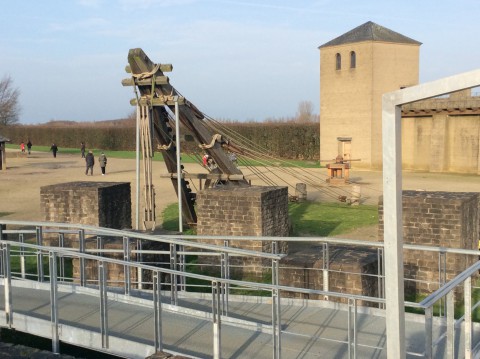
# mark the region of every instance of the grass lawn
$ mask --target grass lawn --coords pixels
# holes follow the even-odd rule
[[[271,159],[267,165],[273,164],[274,166],[287,167],[318,168],[320,167],[318,161],[285,160]],[[103,151],[107,157],[125,159],[135,159],[136,155],[136,151],[113,151],[98,149],[93,149],[94,154],[97,155]],[[63,148],[59,147],[58,154],[63,154],[80,155],[80,148]],[[265,163],[253,160],[243,160],[239,162],[239,166],[265,166]],[[197,163],[198,159],[194,155],[182,154],[181,157],[183,163]],[[31,151],[50,152],[50,146],[33,146]],[[153,159],[155,161],[164,161],[161,152],[155,152]],[[20,147],[15,144],[6,144],[6,148],[11,149],[17,149]]]
[[[305,202],[301,203],[293,203],[289,204],[289,213],[293,229],[292,236],[332,236],[347,233],[357,228],[374,225],[378,223],[378,207],[365,205],[353,206],[341,203],[330,203]],[[163,211],[163,228],[167,230],[178,231],[178,204],[171,204]],[[194,234],[190,228],[186,234]]]

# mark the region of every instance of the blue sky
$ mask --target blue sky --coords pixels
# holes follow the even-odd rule
[[[134,97],[132,87],[121,87],[121,80],[129,76],[124,72],[129,49],[141,47],[154,62],[173,64],[174,70],[168,74],[171,84],[202,111],[212,117],[244,121],[252,119],[260,121],[266,118],[295,116],[300,101],[311,101],[319,112],[319,53],[318,46],[368,21],[372,21],[423,43],[420,52],[420,81],[424,82],[478,68],[480,64],[480,49],[477,31],[480,0],[405,0],[401,1],[385,0],[321,0],[317,1],[217,0],[0,0],[0,78],[9,75],[20,92],[21,124],[42,123],[53,120],[94,121],[124,118],[134,111],[128,101]]]

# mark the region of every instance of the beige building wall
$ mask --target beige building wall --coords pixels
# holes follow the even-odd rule
[[[480,115],[449,115],[445,113],[438,113],[430,116],[414,117],[402,117],[402,165],[404,169],[434,172],[450,172],[480,174]]]
[[[334,159],[339,153],[338,137],[344,140],[351,138],[351,151],[350,158],[361,160],[353,163],[353,167],[374,168],[381,168],[382,159],[381,124],[382,98],[383,93],[418,84],[419,72],[419,45],[373,41],[364,41],[320,48],[320,159],[326,161]],[[356,64],[355,68],[351,68],[350,61],[350,53],[355,52]],[[336,70],[336,54],[340,54],[342,60],[341,69]]]
[[[352,138],[351,147],[351,158],[361,158],[366,163],[371,162],[371,132],[370,125],[372,109],[372,87],[373,75],[371,65],[373,53],[371,43],[356,43],[346,45],[322,48],[320,52],[320,105],[320,159],[326,161],[334,159],[338,154],[338,137]],[[356,59],[356,68],[350,68],[350,51],[355,51]],[[342,57],[341,70],[336,70],[336,56],[337,52]]]
[[[382,94],[397,90],[403,87],[413,86],[419,84],[419,51],[420,47],[418,45],[394,43],[372,42],[373,50],[373,56],[372,60],[373,74],[372,102],[371,125],[372,140],[371,147],[371,168],[378,169],[382,169]]]

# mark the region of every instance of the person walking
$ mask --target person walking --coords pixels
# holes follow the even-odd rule
[[[24,153],[25,151],[25,145],[23,141],[22,141],[20,145],[21,152]]]
[[[85,158],[85,143],[83,142],[81,142],[81,158]]]
[[[103,177],[105,175],[107,160],[106,154],[105,156],[104,152],[101,152],[101,155],[100,155],[98,160],[101,168],[102,174]]]
[[[54,143],[52,143],[52,145],[50,149],[52,151],[54,159],[55,158],[56,158],[57,153],[58,149],[57,145]]]
[[[90,170],[90,173],[93,177],[93,169],[95,162],[94,156],[92,151],[90,149],[87,154],[85,158],[86,164],[86,170],[85,174],[88,175],[88,171]]]
[[[27,148],[29,156],[31,153],[32,144],[30,140],[30,138],[27,143]]]

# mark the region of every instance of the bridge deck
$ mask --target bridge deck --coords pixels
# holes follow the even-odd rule
[[[102,337],[100,333],[100,303],[96,290],[61,284],[59,291],[59,341],[130,358],[144,358],[154,352],[154,327],[152,303],[148,298],[129,297],[109,293],[108,310],[109,343],[108,348],[102,348]],[[282,358],[348,358],[348,307],[324,302],[303,302],[290,300],[287,304],[282,303],[282,333],[281,338]],[[221,337],[221,354],[223,358],[272,358],[273,344],[270,322],[272,308],[268,298],[252,298],[248,301],[237,301],[230,297],[228,318],[222,316]],[[213,358],[212,336],[211,303],[207,296],[190,294],[189,298],[180,299],[177,306],[168,305],[169,297],[165,296],[166,303],[162,304],[162,325],[164,350],[202,358]],[[50,297],[49,284],[13,281],[13,329],[36,335],[51,338],[52,328],[50,320]],[[371,309],[364,313],[357,314],[357,358],[386,358],[385,319],[381,310]],[[407,316],[407,351],[420,353],[424,352],[424,326],[422,316]],[[4,314],[0,319],[0,326],[7,326]],[[0,298],[4,298],[3,281],[0,287]],[[462,339],[458,338],[456,351],[461,348]],[[475,328],[475,340],[479,339],[480,331]],[[444,347],[441,342],[436,350],[443,352]],[[434,339],[443,327],[439,323]],[[0,307],[4,312],[4,303],[2,299]]]

